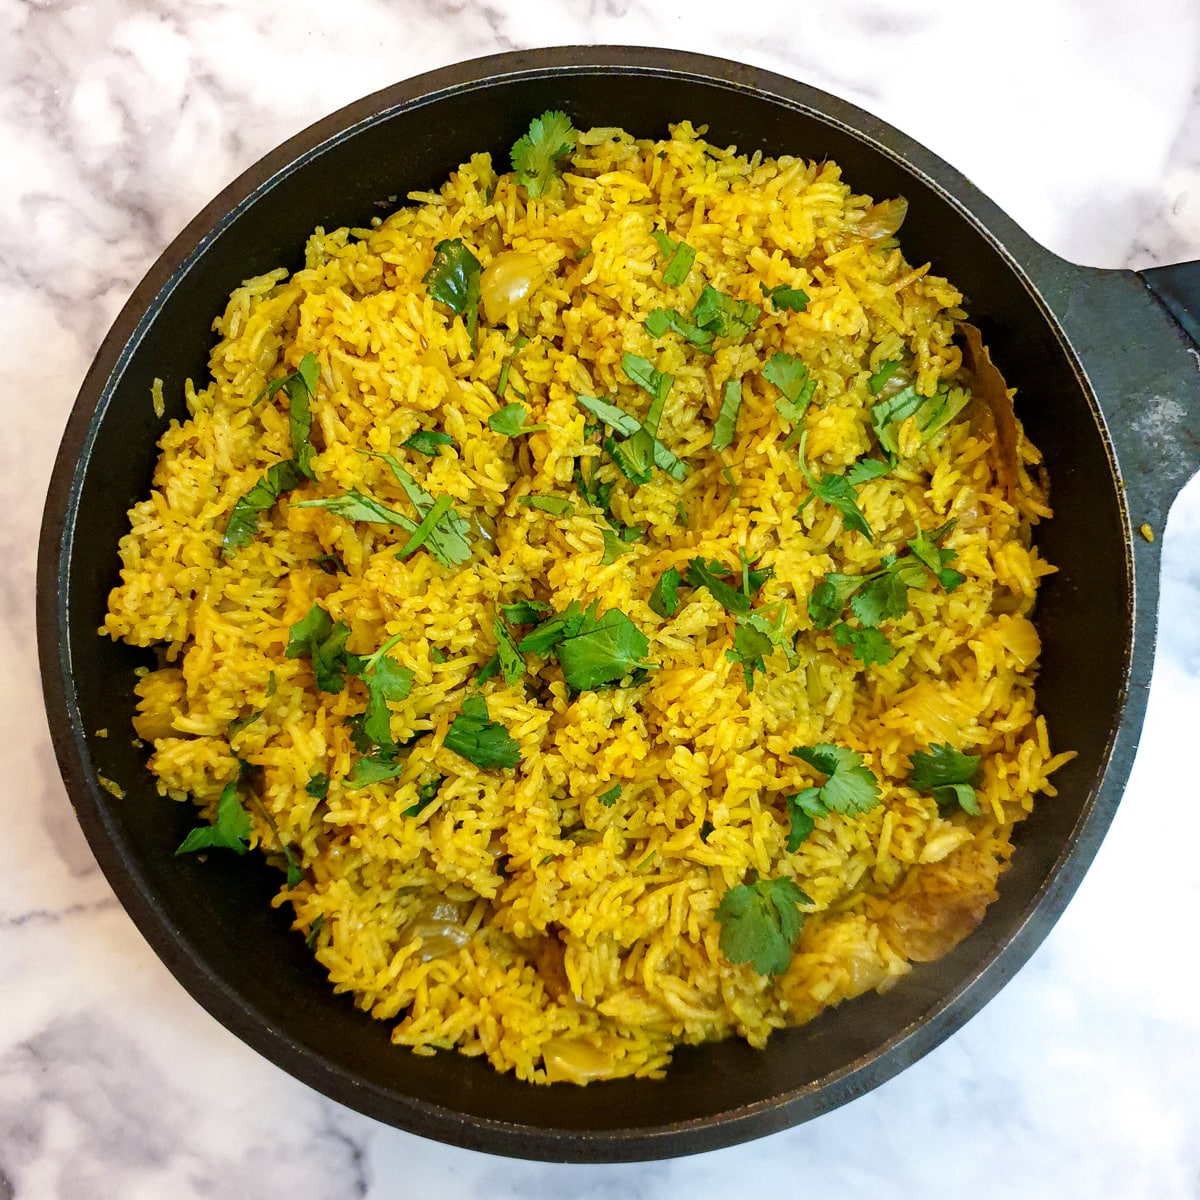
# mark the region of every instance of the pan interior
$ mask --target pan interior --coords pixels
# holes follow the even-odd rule
[[[149,305],[164,273],[142,287],[113,335],[124,348],[113,377],[88,380],[80,405],[96,408],[71,492],[56,498],[65,528],[57,629],[41,630],[61,646],[60,744],[74,740],[65,765],[80,818],[107,872],[140,927],[192,993],[246,1040],[311,1084],[375,1116],[450,1141],[494,1151],[568,1159],[637,1157],[705,1149],[810,1117],[889,1077],[967,1018],[1019,964],[1058,914],[1037,906],[1093,797],[1122,705],[1131,605],[1121,511],[1113,468],[1092,402],[1042,305],[1001,248],[952,199],[900,160],[892,148],[794,100],[774,99],[728,82],[648,69],[536,71],[445,90],[426,102],[386,110],[304,155],[289,172],[259,186],[194,254],[189,244],[172,249],[169,282],[150,317],[135,326],[134,307]],[[578,125],[616,125],[652,137],[680,118],[709,126],[708,139],[749,151],[836,159],[854,189],[911,202],[901,239],[910,262],[928,261],[965,291],[970,310],[1017,395],[1019,415],[1046,457],[1057,518],[1036,533],[1045,555],[1061,569],[1044,586],[1038,621],[1044,645],[1041,703],[1058,748],[1075,748],[1080,757],[1056,777],[1060,795],[1042,803],[1018,833],[1018,853],[984,925],[949,957],[916,970],[885,996],[870,995],[775,1038],[761,1054],[738,1042],[681,1050],[666,1080],[540,1090],[494,1074],[485,1063],[446,1053],[423,1059],[389,1046],[387,1029],[335,996],[283,913],[268,906],[278,874],[254,862],[213,854],[206,863],[171,855],[191,821],[187,810],[160,800],[129,736],[134,668],[145,658],[96,635],[118,567],[116,551],[130,505],[148,491],[159,428],[148,399],[157,376],[167,397],[180,397],[185,379],[205,377],[212,319],[240,280],[279,265],[296,267],[312,227],[367,223],[390,198],[435,185],[473,152],[488,149],[500,163],[531,117],[550,107],[565,108]],[[128,795],[118,803],[96,788],[95,773],[118,781]]]

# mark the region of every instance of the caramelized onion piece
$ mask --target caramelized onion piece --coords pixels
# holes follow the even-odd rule
[[[482,273],[480,281],[481,296],[487,320],[492,326],[501,323],[516,306],[524,300],[545,277],[545,271],[539,258],[534,254],[516,251],[508,251],[498,255]]]
[[[470,935],[463,923],[470,911],[470,906],[458,904],[444,899],[439,899],[424,906],[400,931],[400,943],[406,943],[420,937],[422,944],[416,955],[417,959],[423,962],[453,954],[469,940]]]
[[[570,1082],[585,1084],[591,1081],[608,1077],[612,1072],[614,1064],[610,1055],[583,1041],[571,1039],[559,1038],[548,1040],[542,1047],[543,1060],[548,1080],[552,1082]]]
[[[1018,465],[1017,450],[1018,435],[1011,395],[1002,375],[992,362],[979,330],[969,323],[961,322],[957,326],[965,342],[963,362],[974,398],[983,401],[994,425],[995,437],[997,478],[1005,492],[1006,499],[1011,503],[1015,495]]]
[[[879,201],[866,211],[857,229],[858,236],[869,241],[877,242],[896,235],[904,221],[908,210],[908,202],[902,197]]]

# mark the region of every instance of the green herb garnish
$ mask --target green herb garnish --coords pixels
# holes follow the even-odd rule
[[[346,670],[351,666],[344,646],[350,632],[349,627],[342,621],[333,622],[331,615],[315,602],[306,616],[289,627],[289,640],[285,649],[286,658],[310,658],[318,690],[335,693],[344,687]]]
[[[548,110],[531,122],[528,132],[513,145],[510,156],[517,183],[525,188],[530,198],[542,196],[552,181],[560,177],[559,160],[573,151],[578,135],[567,116],[562,111]]]
[[[785,878],[772,880],[760,878],[731,888],[725,894],[714,915],[721,924],[720,948],[730,963],[748,963],[761,975],[779,975],[787,970],[804,921],[799,905],[813,903],[793,880]]]
[[[861,754],[848,748],[825,743],[793,748],[790,753],[827,776],[825,784],[807,790],[820,805],[822,815],[833,813],[854,815],[868,811],[880,801],[880,789],[875,777],[865,765]],[[805,807],[812,815],[812,807]]]
[[[523,505],[543,511],[555,516],[568,516],[573,514],[574,506],[570,500],[561,497],[542,495],[525,495],[520,498],[519,502]]]
[[[577,395],[577,402],[587,411],[593,414],[606,425],[615,431],[631,437],[642,428],[641,422],[609,402],[589,397]],[[687,466],[660,442],[655,439],[653,447],[653,463],[680,482],[687,475]]]
[[[725,384],[720,412],[714,425],[711,445],[713,450],[719,452],[733,443],[742,397],[742,386],[740,380],[729,380]]]
[[[174,853],[178,855],[208,848],[222,848],[231,850],[238,854],[244,854],[248,848],[248,842],[253,826],[249,815],[238,798],[238,780],[234,779],[225,785],[219,797],[215,821],[211,825],[199,827],[190,831]]]
[[[661,337],[669,330],[679,334],[686,341],[707,353],[712,353],[713,333],[700,327],[672,308],[658,308],[651,311],[644,320],[644,326],[653,337]]]
[[[498,399],[503,399],[508,387],[508,381],[512,363],[518,353],[528,342],[528,338],[524,335],[519,335],[515,338],[512,350],[503,360],[499,374],[495,392]]]
[[[228,557],[254,539],[259,515],[273,507],[283,495],[297,486],[305,476],[295,460],[282,460],[271,465],[262,477],[234,505],[222,539],[222,553]]]
[[[798,660],[793,643],[784,634],[787,612],[787,605],[781,601],[763,610],[735,616],[734,649],[726,652],[728,660],[742,663],[747,691],[753,691],[753,676],[756,671],[765,672],[765,658],[776,650],[783,652],[791,668],[796,667]],[[769,615],[771,609],[776,610],[773,617]]]
[[[513,438],[549,428],[544,424],[525,425],[528,411],[521,403],[513,402],[490,415],[487,422],[489,429],[506,437]]]
[[[481,263],[460,238],[439,241],[436,245],[433,264],[422,280],[429,286],[429,293],[435,301],[444,304],[456,315],[464,317],[473,353],[477,347],[477,327],[481,294],[480,283],[482,268]]]
[[[657,243],[666,261],[663,271],[663,283],[670,287],[680,287],[686,280],[695,259],[696,251],[685,242],[672,240],[663,230],[653,229],[651,235]]]
[[[794,429],[785,443],[787,449],[800,435],[803,418],[815,390],[815,380],[810,379],[808,369],[798,357],[782,352],[776,352],[763,368],[763,377],[776,386],[782,394],[776,401],[776,409],[783,418],[792,423]]]
[[[622,791],[622,785],[617,783],[596,797],[599,803],[607,807],[611,807],[621,795]]]
[[[705,587],[721,604],[727,611],[736,615],[749,613],[754,595],[773,574],[773,568],[753,570],[744,561],[742,572],[734,572],[717,561],[707,561],[701,557],[689,560],[685,574],[685,580],[691,587]]]
[[[637,668],[648,665],[643,661],[649,649],[649,641],[627,615],[618,609],[611,609],[597,616],[598,604],[594,604],[587,612],[578,630],[555,645],[555,653],[568,686],[577,692],[616,682]]]
[[[680,606],[680,600],[677,593],[683,582],[683,576],[676,568],[670,567],[663,572],[654,586],[648,601],[649,607],[658,615],[668,619],[674,617]]]
[[[818,498],[827,503],[841,513],[845,527],[861,533],[873,542],[874,535],[857,502],[857,493],[847,475],[825,474],[818,480],[811,471],[805,460],[806,430],[800,435],[799,462],[800,469],[811,491],[797,511],[798,516],[812,499]]]
[[[343,787],[350,791],[360,790],[371,785],[393,779],[402,774],[407,764],[407,760],[397,759],[393,753],[381,752],[376,754],[362,756],[355,761],[350,771],[343,780]]]
[[[327,797],[330,783],[329,776],[324,773],[317,773],[311,776],[305,788],[307,794],[318,801],[323,800]]]
[[[390,732],[390,703],[397,703],[409,696],[414,676],[413,671],[400,665],[387,656],[387,652],[400,641],[402,635],[397,634],[384,643],[377,651],[366,659],[358,675],[368,691],[368,704],[363,719],[362,730],[373,744],[381,748],[391,748],[395,745]]]
[[[744,339],[753,329],[762,315],[762,309],[752,302],[739,300],[706,284],[691,313],[691,319],[698,326],[718,336],[724,336],[739,340]]]
[[[844,622],[840,622],[833,627],[835,642],[841,646],[850,648],[854,657],[858,659],[866,666],[887,664],[894,656],[895,650],[884,634],[878,628],[855,628]]]
[[[784,284],[777,285],[769,289],[761,281],[759,287],[765,299],[775,310],[786,310],[801,312],[805,310],[809,302],[809,297],[803,290]]]
[[[507,769],[515,767],[520,760],[519,746],[503,725],[490,719],[485,698],[476,693],[464,700],[461,713],[454,719],[445,736],[444,746],[482,768],[487,769],[498,767]]]
[[[979,816],[981,810],[973,784],[978,779],[980,756],[966,754],[958,751],[948,744],[933,744],[928,751],[915,751],[910,758],[910,785],[919,791],[931,791],[940,805],[952,805],[956,803],[970,815]]]
[[[500,667],[506,684],[512,686],[523,676],[526,666],[524,658],[516,642],[498,612],[493,619],[493,633],[497,641],[497,651]]]
[[[402,448],[410,449],[428,457],[437,457],[442,446],[455,446],[455,439],[449,434],[436,430],[420,430],[401,443]]]

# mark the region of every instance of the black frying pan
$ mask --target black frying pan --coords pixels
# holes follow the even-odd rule
[[[1020,967],[1051,928],[1093,857],[1117,806],[1137,746],[1153,655],[1160,547],[1134,532],[1144,523],[1161,532],[1170,503],[1200,460],[1200,379],[1195,348],[1166,310],[1188,324],[1188,291],[1200,296],[1200,267],[1131,274],[1075,268],[1044,251],[956,172],[917,144],[858,109],[785,78],[725,61],[669,51],[586,47],[506,54],[431,73],[359,101],[289,141],[232,184],[170,246],[123,309],[86,377],[59,451],[43,522],[38,577],[39,644],[45,697],[60,767],[79,820],[112,886],[146,938],[191,994],[234,1033],[294,1075],[356,1109],[419,1134],[494,1153],[560,1160],[622,1160],[672,1156],[727,1145],[807,1120],[885,1081],[958,1029]],[[365,224],[387,198],[434,186],[472,152],[489,149],[500,163],[534,114],[564,107],[578,125],[621,125],[642,136],[660,136],[670,120],[708,124],[715,143],[838,161],[855,190],[911,202],[902,237],[907,257],[953,279],[1018,397],[1018,413],[1048,460],[1056,518],[1038,530],[1039,546],[1061,570],[1043,586],[1037,619],[1044,646],[1039,700],[1058,745],[1079,755],[1055,776],[1059,797],[1044,800],[1016,832],[1017,854],[981,927],[942,961],[917,968],[885,996],[868,995],[774,1038],[763,1053],[736,1041],[679,1051],[666,1080],[538,1089],[451,1053],[423,1059],[389,1045],[389,1025],[369,1019],[332,990],[282,912],[269,906],[279,875],[264,864],[217,855],[204,862],[173,857],[191,812],[160,800],[129,735],[134,667],[150,658],[98,636],[129,506],[148,491],[161,423],[150,411],[150,383],[158,376],[179,417],[184,379],[205,377],[212,319],[238,281],[278,265],[299,267],[304,240],[315,225]],[[99,775],[118,782],[128,794],[118,802],[98,785]]]

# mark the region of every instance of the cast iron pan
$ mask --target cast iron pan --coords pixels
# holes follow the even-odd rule
[[[295,1076],[351,1107],[421,1135],[488,1152],[549,1160],[600,1161],[669,1157],[727,1145],[800,1123],[868,1091],[929,1051],[972,1016],[1030,956],[1071,896],[1112,818],[1136,750],[1152,662],[1160,546],[1133,533],[1144,522],[1160,532],[1170,503],[1200,460],[1200,386],[1195,349],[1165,308],[1187,321],[1187,293],[1198,294],[1195,269],[1137,275],[1077,268],[1043,251],[959,174],[914,142],[860,110],[788,79],[718,59],[660,50],[584,47],[504,54],[433,72],[368,97],[315,125],[266,157],[213,201],[164,253],[121,312],[84,382],[58,456],[44,516],[38,575],[39,648],[47,710],[63,778],[95,855],[137,926],[186,989],[235,1034]],[[911,202],[902,237],[907,257],[953,279],[1018,397],[1018,412],[1049,463],[1056,518],[1037,532],[1042,551],[1061,568],[1044,586],[1037,619],[1044,645],[1040,698],[1057,746],[1079,753],[1055,778],[1059,791],[1017,829],[1017,853],[981,928],[941,962],[918,967],[886,996],[868,995],[773,1039],[764,1053],[736,1041],[679,1051],[666,1080],[535,1088],[451,1053],[423,1059],[389,1045],[389,1024],[371,1020],[333,992],[283,912],[269,907],[278,873],[262,864],[215,854],[204,863],[172,856],[192,819],[188,808],[159,800],[130,735],[133,669],[150,658],[98,636],[129,506],[147,493],[161,428],[148,403],[152,380],[159,376],[179,418],[184,379],[205,377],[212,319],[239,280],[281,264],[296,268],[312,227],[367,223],[392,198],[436,185],[472,152],[487,149],[501,162],[532,116],[563,107],[579,126],[616,125],[657,137],[672,120],[706,123],[716,144],[837,161],[856,190]],[[102,774],[128,793],[118,802],[97,785]]]

